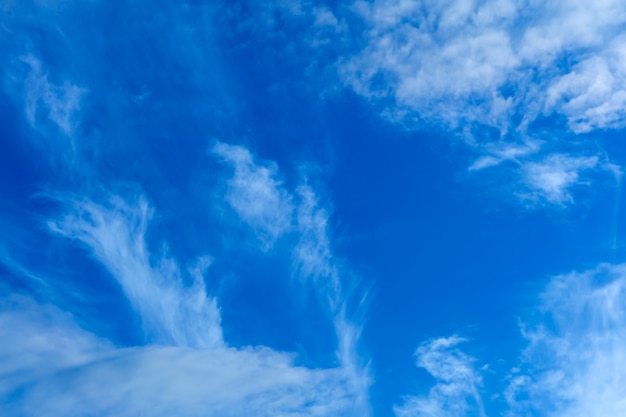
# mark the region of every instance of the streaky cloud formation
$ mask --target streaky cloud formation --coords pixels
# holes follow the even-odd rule
[[[626,155],[618,139],[626,129],[626,2],[617,0],[546,2],[527,0],[300,0],[136,1],[123,3],[99,1],[10,0],[0,4],[0,414],[7,417],[86,416],[440,417],[609,417],[626,415],[626,267],[624,258],[621,179]]]
[[[626,413],[626,374],[622,371],[626,365],[626,266],[622,264],[603,264],[592,270],[557,276],[551,280],[542,296],[538,311],[539,321],[526,323],[523,327],[523,333],[529,344],[522,356],[523,361],[521,368],[512,373],[506,396],[511,406],[510,416],[529,415],[578,417],[618,416]]]
[[[217,300],[206,295],[203,272],[209,265],[204,257],[189,273],[192,282],[185,284],[179,265],[164,252],[149,252],[145,238],[153,210],[142,195],[127,201],[113,194],[104,205],[70,196],[62,199],[67,215],[48,224],[52,232],[80,242],[117,282],[144,324],[147,346],[118,347],[75,325],[71,315],[53,306],[40,305],[32,299],[11,297],[4,301],[0,321],[2,334],[11,336],[12,343],[0,350],[0,362],[5,396],[12,400],[2,406],[8,415],[110,415],[131,416],[146,412],[156,416],[177,414],[183,416],[219,415],[304,416],[349,415],[358,409],[361,415],[367,415],[364,390],[369,385],[357,379],[362,376],[351,364],[332,369],[311,369],[295,365],[293,355],[274,351],[265,347],[231,348],[223,341]]]
[[[147,227],[154,211],[143,196],[138,196],[135,201],[126,202],[118,196],[112,195],[106,207],[88,200],[69,197],[63,200],[69,212],[61,220],[49,222],[49,226],[53,232],[82,243],[96,260],[100,262],[118,282],[125,295],[141,317],[148,340],[161,344],[202,348],[220,347],[223,343],[220,325],[220,316],[216,300],[207,296],[202,272],[208,267],[208,258],[201,258],[197,268],[191,274],[192,285],[184,286],[183,273],[177,263],[165,253],[159,256],[157,265],[151,265],[151,255],[147,247],[146,239]]]
[[[394,408],[396,415],[404,417],[423,416],[465,416],[484,415],[483,400],[506,400],[506,407],[500,415],[510,416],[581,417],[617,416],[626,412],[626,377],[623,371],[626,361],[626,266],[622,264],[601,264],[596,269],[556,276],[550,280],[533,315],[522,324],[522,333],[528,345],[520,354],[520,365],[513,368],[508,375],[501,377],[509,383],[500,393],[487,391],[482,386],[482,369],[476,366],[477,359],[469,356],[456,347],[465,340],[457,336],[427,340],[416,350],[417,364],[437,380],[427,395],[406,397],[403,404]]]
[[[476,416],[485,416],[479,390],[482,384],[481,374],[475,369],[475,359],[467,355],[456,347],[466,341],[458,336],[453,337],[432,339],[421,344],[415,352],[417,366],[424,369],[438,381],[425,396],[412,396],[406,397],[403,405],[394,407],[395,414],[399,417],[419,417],[440,416],[453,417]]]
[[[26,117],[31,126],[41,132],[46,128],[46,120],[52,122],[62,134],[70,138],[74,135],[77,114],[80,110],[82,97],[87,93],[86,89],[75,85],[66,80],[60,84],[55,84],[50,81],[48,75],[43,70],[41,60],[30,54],[21,58],[21,61],[29,67],[29,73],[24,82],[24,102]]]
[[[294,365],[294,356],[262,347],[237,349],[224,347],[205,349],[191,349],[187,347],[148,346],[117,348],[76,326],[69,315],[52,306],[40,305],[30,299],[13,297],[3,300],[3,310],[0,316],[0,334],[12,341],[0,348],[1,380],[0,396],[11,401],[0,403],[0,409],[4,415],[45,416],[69,415],[134,416],[146,413],[156,416],[204,416],[209,415],[246,416],[252,414],[262,416],[306,416],[351,415],[356,395],[343,369],[310,369]]]
[[[231,165],[234,170],[234,175],[228,181],[228,188],[225,199],[237,213],[241,219],[253,228],[265,249],[269,249],[279,237],[291,230],[293,206],[292,198],[282,187],[282,182],[278,176],[277,168],[275,164],[260,165],[255,163],[251,154],[247,149],[240,146],[230,145],[218,141],[211,149],[212,153]]]
[[[280,236],[288,233],[293,236],[294,242],[291,251],[294,275],[315,287],[333,319],[338,341],[337,356],[343,367],[351,372],[354,385],[360,387],[361,396],[360,413],[367,413],[367,390],[371,382],[366,365],[362,363],[357,352],[360,333],[359,323],[355,321],[364,307],[365,293],[360,290],[356,277],[341,266],[341,262],[333,255],[329,229],[328,211],[320,205],[315,189],[304,180],[291,191],[286,188],[280,178],[280,174],[275,164],[266,162],[257,162],[247,148],[218,142],[212,148],[212,153],[233,167],[233,177],[227,181],[226,199],[241,219],[257,232],[261,249],[265,250]],[[268,231],[273,240],[267,241]]]

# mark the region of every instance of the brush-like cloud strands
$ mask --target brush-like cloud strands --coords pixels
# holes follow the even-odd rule
[[[350,415],[356,397],[347,374],[341,369],[315,370],[294,365],[294,356],[262,347],[238,349],[222,347],[207,349],[193,349],[185,347],[148,346],[127,348],[118,348],[75,326],[70,315],[52,306],[39,305],[31,299],[12,297],[3,299],[0,317],[0,335],[6,342],[0,348],[0,398],[0,410],[3,415],[42,416],[75,415],[110,416],[135,416],[144,414],[154,416],[307,416]]]
[[[140,414],[194,416],[218,415],[229,416],[306,416],[349,415],[363,407],[364,386],[355,380],[355,370],[349,366],[327,369],[310,369],[294,364],[295,356],[263,347],[231,348],[223,341],[217,300],[206,295],[203,273],[208,265],[207,257],[185,272],[163,250],[159,253],[151,253],[145,239],[153,210],[143,196],[126,199],[112,195],[105,204],[66,196],[56,197],[64,203],[66,215],[48,224],[52,231],[80,243],[114,278],[143,323],[147,345],[138,347],[118,347],[77,326],[70,314],[50,305],[42,305],[29,298],[13,296],[4,297],[0,315],[0,335],[11,342],[0,347],[0,378],[3,382],[0,409],[7,415],[43,416],[56,415],[134,416]]]
[[[371,382],[367,367],[356,352],[361,329],[355,318],[363,308],[365,294],[357,291],[358,283],[345,278],[355,278],[333,254],[329,228],[328,211],[321,206],[315,190],[304,180],[292,191],[285,187],[276,164],[268,161],[258,161],[245,147],[216,142],[210,152],[233,169],[233,175],[227,182],[226,199],[239,217],[255,231],[262,250],[266,250],[282,236],[290,235],[295,243],[290,248],[294,275],[313,285],[324,302],[333,320],[338,341],[337,357],[343,368],[351,373],[351,381],[356,391],[360,392],[359,402],[353,406],[362,415],[368,415],[367,391]],[[351,298],[358,298],[351,304]]]

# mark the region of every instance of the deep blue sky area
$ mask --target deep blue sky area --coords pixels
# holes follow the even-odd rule
[[[304,1],[10,1],[0,2],[0,336],[0,412],[4,416],[147,416],[602,417],[626,415],[626,256],[623,178],[626,150],[622,143],[626,125],[625,5],[616,0],[540,4],[511,0],[429,2],[413,0]]]

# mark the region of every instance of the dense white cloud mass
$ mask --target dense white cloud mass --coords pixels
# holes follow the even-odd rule
[[[269,10],[288,16],[295,22],[308,22],[305,42],[314,56],[323,56],[324,46],[333,45],[338,51],[334,65],[341,83],[372,103],[386,119],[411,128],[439,125],[461,139],[479,157],[470,166],[470,172],[493,167],[508,161],[515,163],[504,168],[514,171],[511,193],[519,196],[525,205],[530,201],[565,206],[574,203],[574,189],[585,183],[577,179],[605,168],[601,163],[592,167],[585,163],[577,171],[570,165],[568,179],[559,182],[558,189],[547,190],[545,181],[531,179],[538,166],[561,158],[567,151],[558,149],[566,137],[602,129],[622,128],[626,123],[626,51],[623,32],[626,27],[626,4],[616,0],[590,2],[578,1],[549,3],[530,0],[448,0],[442,1],[392,0],[357,0],[331,9],[315,7],[307,1],[271,3],[260,8],[270,15]],[[592,160],[591,146],[582,145],[570,159]],[[538,127],[532,123],[552,117],[552,128]]]
[[[467,355],[456,347],[465,340],[455,336],[447,338],[441,338],[430,340],[420,345],[415,354],[417,359],[416,364],[432,375],[438,381],[425,396],[407,396],[403,405],[394,407],[395,414],[399,417],[447,417],[484,416],[482,401],[479,394],[479,388],[482,384],[480,375],[475,368],[475,359]]]
[[[556,114],[566,119],[571,133],[584,133],[592,130],[623,127],[626,123],[626,51],[623,33],[626,23],[626,3],[610,0],[590,3],[583,1],[547,3],[528,0],[457,0],[435,1],[387,0],[364,1],[357,0],[350,9],[362,20],[363,28],[355,43],[360,46],[359,52],[340,57],[338,67],[342,81],[360,95],[376,103],[390,120],[411,124],[438,123],[459,132],[469,146],[482,156],[470,166],[471,171],[495,166],[513,159],[519,168],[515,188],[525,188],[523,192],[513,192],[527,202],[528,198],[561,206],[573,203],[572,189],[584,182],[577,179],[586,171],[603,169],[590,163],[593,154],[580,159],[579,169],[568,163],[569,168],[548,174],[539,167],[564,158],[572,162],[577,158],[560,155],[552,149],[544,150],[537,136],[545,137],[545,132],[534,130],[531,124],[539,118]],[[565,133],[551,133],[551,142],[558,142]],[[500,132],[499,137],[485,131],[485,126]]]
[[[621,34],[626,20],[626,5],[620,1],[549,3],[520,0],[457,0],[441,1],[377,0],[372,2],[356,1],[353,7],[367,25],[363,34],[365,45],[361,52],[344,62],[341,69],[345,81],[365,97],[392,97],[397,107],[392,112],[428,119],[442,120],[453,126],[475,122],[496,127],[504,131],[521,128],[540,114],[560,113],[567,117],[571,129],[577,132],[624,125],[624,111],[626,64]],[[517,114],[525,121],[519,126],[514,124],[511,118]]]

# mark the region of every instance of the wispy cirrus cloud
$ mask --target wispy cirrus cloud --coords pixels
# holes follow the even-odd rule
[[[120,286],[125,295],[141,317],[147,337],[152,342],[199,348],[217,347],[223,345],[217,301],[206,294],[203,275],[208,265],[208,258],[200,258],[197,268],[186,271],[181,269],[177,262],[162,252],[154,261],[147,246],[146,232],[154,210],[142,195],[127,201],[116,195],[111,195],[105,206],[90,200],[73,196],[61,197],[67,212],[61,219],[50,221],[49,226],[53,232],[77,241],[86,247],[91,255],[104,266]],[[192,284],[185,285],[184,278]]]
[[[448,417],[485,416],[481,397],[479,390],[482,384],[482,378],[475,365],[476,359],[465,354],[457,346],[467,340],[455,336],[451,337],[432,339],[420,344],[415,353],[417,366],[422,368],[435,378],[437,382],[430,390],[427,395],[405,397],[403,404],[393,408],[397,417],[415,417],[444,416]]]
[[[367,391],[371,382],[366,365],[357,352],[361,328],[358,319],[367,294],[355,291],[359,286],[354,275],[342,268],[340,260],[333,254],[330,230],[329,213],[321,203],[315,189],[304,179],[292,191],[286,187],[280,177],[276,164],[253,157],[249,150],[241,146],[217,142],[211,152],[233,168],[233,176],[227,180],[228,187],[225,192],[225,198],[241,219],[260,234],[261,249],[266,250],[268,242],[266,238],[268,231],[274,231],[272,243],[283,234],[290,234],[292,242],[288,249],[291,256],[293,273],[305,283],[312,284],[320,295],[333,320],[338,341],[337,356],[343,368],[351,373],[353,386],[361,393],[358,407],[361,413],[369,413],[367,403]]]
[[[201,258],[198,264],[184,269],[162,249],[152,250],[146,239],[151,218],[154,210],[145,197],[134,195],[126,199],[118,195],[111,195],[102,203],[71,195],[55,195],[65,214],[49,223],[50,230],[61,237],[74,240],[99,264],[109,272],[144,325],[146,345],[131,347],[117,346],[78,326],[71,313],[52,305],[41,304],[27,297],[6,296],[0,306],[0,335],[11,335],[12,343],[0,346],[0,376],[3,380],[1,410],[8,415],[55,415],[59,412],[70,415],[131,416],[144,413],[159,416],[175,414],[183,416],[221,415],[300,416],[346,415],[358,410],[360,415],[367,415],[367,376],[345,361],[338,368],[318,369],[296,365],[295,355],[275,351],[267,347],[232,347],[223,339],[217,300],[207,294],[204,283],[209,258]]]
[[[553,277],[542,296],[536,319],[523,325],[523,333],[529,344],[522,356],[522,366],[511,374],[509,386],[505,394],[511,408],[510,416],[524,414],[549,416],[594,417],[625,414],[626,410],[626,377],[623,370],[626,365],[626,281],[626,267],[622,264],[615,265],[603,264],[592,270]]]
[[[46,129],[46,121],[50,121],[64,135],[71,138],[76,130],[77,116],[80,110],[83,97],[87,93],[86,89],[73,84],[67,80],[58,84],[52,83],[44,69],[41,61],[33,55],[29,54],[19,59],[29,67],[28,75],[23,81],[24,110],[27,120],[34,129],[41,131]]]
[[[252,227],[265,248],[271,247],[276,240],[292,229],[292,218],[294,209],[291,195],[282,188],[282,181],[279,176],[276,164],[270,163],[256,163],[250,151],[244,147],[218,142],[211,149],[212,153],[233,168],[234,174],[227,182],[228,187],[226,192],[225,199],[236,212],[241,219]]]
[[[330,234],[329,213],[320,203],[315,190],[304,179],[292,191],[286,187],[276,164],[255,158],[246,147],[217,142],[210,151],[233,169],[233,175],[226,180],[227,186],[224,197],[240,219],[256,231],[261,247],[265,250],[280,237],[289,234],[294,238],[295,243],[291,253],[294,265],[294,270],[298,276],[314,280],[318,286],[325,289],[335,305],[342,296],[342,292],[337,261],[333,255]]]
[[[550,279],[535,311],[522,322],[521,330],[526,344],[520,355],[520,363],[500,379],[505,383],[501,390],[487,391],[482,385],[482,369],[476,366],[477,359],[461,351],[458,345],[465,340],[456,336],[429,340],[421,344],[416,353],[418,367],[425,368],[437,381],[427,395],[405,397],[404,403],[394,408],[397,416],[484,416],[483,401],[503,401],[504,405],[493,403],[503,411],[497,415],[516,416],[541,416],[594,417],[620,415],[626,412],[626,377],[623,371],[626,361],[626,266],[622,264],[601,264],[595,269],[556,276]]]
[[[118,348],[77,326],[69,314],[49,305],[41,305],[29,298],[13,296],[3,299],[0,314],[0,334],[11,340],[0,347],[0,377],[3,382],[0,392],[5,401],[0,402],[0,410],[6,415],[43,416],[65,415],[134,416],[141,414],[160,416],[178,415],[187,417],[211,415],[244,416],[252,414],[262,416],[320,416],[349,414],[357,400],[348,375],[341,369],[311,369],[295,365],[293,356],[262,347],[237,349],[224,347],[206,349],[154,346]]]

